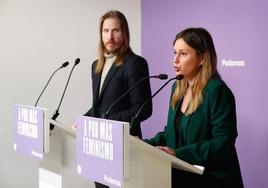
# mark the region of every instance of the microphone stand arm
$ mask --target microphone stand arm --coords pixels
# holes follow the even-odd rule
[[[107,117],[111,110],[114,106],[114,105],[118,103],[118,101],[119,101],[128,94],[129,94],[129,92],[133,89],[139,84],[145,80],[148,79],[157,77],[155,76],[147,76],[137,82],[125,92],[124,92],[123,96],[122,94],[119,98],[118,97],[116,101],[112,103],[112,104],[105,113],[104,115],[104,119],[107,119]]]
[[[63,100],[63,99],[65,95],[66,90],[70,80],[72,73],[74,69],[77,64],[75,64],[72,68],[68,77],[67,82],[64,89],[60,102],[57,109],[56,110],[53,115],[51,119],[56,120],[60,113],[59,114],[59,109]],[[51,122],[50,124],[50,130],[53,130],[54,128],[54,126]]]
[[[147,105],[147,103],[153,99],[168,83],[173,80],[178,79],[179,78],[176,77],[169,79],[166,83],[155,92],[150,98],[145,101],[138,111],[134,117],[133,116],[130,124],[130,128],[131,128],[136,125],[137,122],[136,121],[137,118],[141,112],[145,105]]]
[[[42,91],[37,100],[35,104],[35,108],[36,107],[40,99],[40,98],[44,92],[51,80],[55,73],[63,67],[58,67],[60,68],[56,69],[50,77]]]

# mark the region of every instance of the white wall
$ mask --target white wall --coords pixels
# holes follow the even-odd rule
[[[98,34],[98,27],[99,17],[108,10],[115,9],[122,11],[126,16],[129,22],[131,37],[131,44],[132,48],[136,53],[140,54],[140,24],[141,17],[140,4],[140,0],[48,0],[44,1],[38,0],[0,0],[0,94],[0,127],[0,188],[16,188],[21,187],[34,188],[38,187],[38,163],[30,158],[16,153],[12,150],[12,132],[13,128],[12,111],[13,105],[17,103],[33,106],[38,96],[52,72],[64,62],[69,61],[71,65],[57,73],[51,82],[40,101],[39,106],[50,108],[53,112],[57,107],[69,73],[73,62],[78,56],[81,60],[81,62],[74,71],[66,94],[61,107],[58,120],[70,126],[75,120],[76,115],[84,113],[91,105],[91,93],[90,70],[91,63],[97,56]],[[86,183],[77,177],[77,181],[73,182],[63,183],[64,187],[70,187],[79,186]],[[69,145],[72,149],[76,143],[68,139],[64,151],[67,156],[71,150],[68,150]],[[72,172],[65,171],[66,176],[75,172],[75,168]],[[67,163],[66,169],[70,168]]]

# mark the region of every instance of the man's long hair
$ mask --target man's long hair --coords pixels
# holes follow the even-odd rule
[[[202,28],[189,28],[182,31],[176,35],[173,46],[178,39],[182,39],[191,47],[195,50],[197,55],[203,57],[203,62],[194,85],[190,88],[192,92],[191,100],[185,114],[190,114],[194,112],[202,102],[203,98],[203,92],[205,87],[209,80],[213,77],[220,77],[220,76],[217,70],[217,56],[212,37],[211,36],[208,31]],[[177,103],[180,98],[183,97],[186,92],[188,86],[187,82],[184,78],[183,80],[177,81],[177,86],[172,96],[171,101],[171,106],[175,109]]]
[[[99,57],[95,72],[98,73],[102,72],[103,67],[105,62],[105,58],[104,55],[106,51],[105,47],[104,46],[102,38],[102,34],[103,24],[106,19],[111,18],[117,19],[120,23],[121,30],[123,35],[123,41],[122,45],[119,49],[116,54],[117,57],[114,63],[118,65],[118,66],[122,64],[127,53],[131,50],[130,47],[130,35],[129,30],[128,23],[125,16],[120,12],[115,10],[111,10],[103,15],[100,19],[99,30],[99,52]]]

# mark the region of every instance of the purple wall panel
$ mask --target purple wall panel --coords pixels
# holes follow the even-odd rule
[[[223,78],[232,90],[235,95],[236,99],[238,123],[238,131],[239,135],[236,144],[243,176],[245,187],[266,187],[268,184],[268,166],[266,162],[268,158],[268,124],[267,111],[268,101],[265,96],[268,96],[268,76],[266,72],[268,69],[268,54],[267,49],[268,39],[267,35],[268,31],[267,13],[268,5],[268,1],[260,0],[253,1],[249,0],[228,0],[222,1],[204,0],[200,1],[192,0],[171,0],[167,1],[159,0],[142,0],[142,55],[149,61],[150,74],[167,73],[170,77],[174,76],[172,68],[172,63],[173,52],[172,43],[176,34],[183,29],[189,27],[204,27],[209,31],[214,39],[214,41],[218,55],[218,68]],[[152,117],[143,124],[143,133],[146,138],[151,137],[165,127],[171,84],[154,99],[154,107]],[[153,92],[163,84],[161,81],[152,80],[152,88]],[[237,66],[241,64],[245,66]]]

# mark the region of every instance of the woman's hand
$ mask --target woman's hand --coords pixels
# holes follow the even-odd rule
[[[171,155],[176,156],[175,150],[171,148],[162,146],[157,146],[155,147]]]

